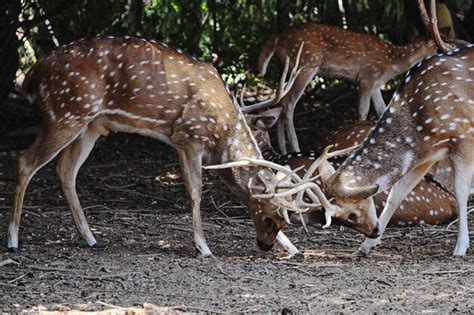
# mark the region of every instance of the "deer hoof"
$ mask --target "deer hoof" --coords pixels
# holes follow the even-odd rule
[[[89,247],[93,250],[99,251],[104,249],[106,247],[105,244],[99,241],[98,241],[91,246]]]
[[[214,255],[210,252],[206,253],[202,253],[201,256],[203,258],[214,258]]]
[[[453,253],[453,257],[456,258],[465,258],[468,253],[470,252],[469,248],[458,250],[457,246],[455,250]]]
[[[305,258],[303,253],[299,252],[295,253],[295,254],[291,256],[291,259],[296,261],[299,262],[303,261]]]
[[[19,247],[8,247],[8,252],[16,254],[19,254],[20,252],[20,251]]]
[[[367,255],[369,254],[359,249],[358,249],[351,254],[351,258],[361,258],[369,256]]]

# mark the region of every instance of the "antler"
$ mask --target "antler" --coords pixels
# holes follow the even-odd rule
[[[305,41],[303,41],[300,46],[295,62],[295,64],[291,71],[290,76],[287,82],[285,82],[288,73],[290,60],[289,57],[286,58],[285,67],[279,83],[278,89],[275,97],[258,103],[254,104],[248,106],[244,104],[243,98],[245,91],[246,86],[244,85],[239,98],[239,102],[243,113],[250,113],[266,109],[274,106],[280,102],[283,97],[289,92],[295,81],[298,76],[302,70],[302,68],[298,68],[303,47]]]
[[[330,170],[321,170],[322,168],[326,168],[329,166],[325,163],[329,159],[338,156],[347,154],[355,150],[362,145],[358,145],[347,148],[329,153],[329,151],[334,145],[328,145],[324,150],[322,154],[314,161],[310,167],[306,172],[302,179],[302,182],[307,182],[310,178],[317,169],[320,170],[320,174]],[[297,197],[297,203],[301,202],[303,198],[304,191],[299,191]],[[334,172],[333,168],[331,172]]]
[[[456,47],[446,43],[442,40],[437,24],[436,7],[436,0],[431,0],[430,7],[430,15],[428,15],[424,2],[424,0],[418,0],[417,2],[423,22],[425,26],[431,33],[434,39],[436,44],[441,51],[445,53],[451,50]]]
[[[275,182],[271,183],[258,174],[261,181],[266,185],[266,190],[270,193],[262,194],[254,194],[253,197],[257,198],[270,199],[274,197],[285,197],[286,195],[276,191],[283,189],[290,189],[294,187],[306,183],[295,173],[302,168],[299,168],[292,170],[287,167],[269,161],[244,157],[236,161],[226,163],[217,165],[205,166],[204,169],[222,169],[234,167],[251,167],[249,166],[263,167],[275,170],[284,174],[285,176],[281,179]],[[301,202],[300,204],[293,203],[290,210],[294,212],[305,212],[310,207],[317,207],[321,206],[318,196],[310,191],[308,193],[309,198],[314,202],[312,203]],[[279,184],[289,179],[296,183],[282,186]],[[307,181],[314,180],[314,178],[311,178]]]
[[[295,212],[301,214],[307,211],[311,208],[317,208],[322,206],[325,208],[326,224],[322,227],[327,229],[331,224],[332,216],[337,212],[338,206],[331,204],[319,186],[314,182],[320,175],[313,177],[312,176],[316,169],[320,169],[320,173],[326,171],[322,169],[327,166],[324,162],[333,157],[348,154],[361,146],[359,145],[336,151],[330,152],[332,145],[325,148],[322,154],[310,167],[302,178],[296,173],[303,168],[303,166],[293,170],[288,167],[268,161],[264,160],[249,158],[241,158],[240,160],[217,165],[206,166],[205,169],[222,169],[234,167],[255,166],[263,167],[272,169],[285,175],[277,181],[270,181],[259,172],[257,175],[266,188],[267,193],[253,194],[253,198],[267,199],[271,199],[271,202],[279,208],[277,210],[287,223],[291,223],[288,215],[288,211]],[[311,203],[303,201],[305,193],[311,201]],[[294,200],[288,200],[288,197],[298,194]],[[252,181],[249,181],[249,190],[252,186]],[[289,184],[281,184],[289,181]]]

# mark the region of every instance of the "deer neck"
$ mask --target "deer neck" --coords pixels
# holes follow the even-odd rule
[[[398,75],[405,72],[409,69],[415,64],[421,61],[425,58],[435,53],[436,52],[434,42],[425,40],[420,40],[401,46],[393,46],[392,49],[392,68],[394,71],[394,75]]]
[[[247,158],[262,159],[262,154],[252,134],[241,113],[239,113],[238,118],[228,123],[226,136],[220,138],[220,143],[215,147],[219,148],[216,153],[213,163],[218,164],[236,161],[242,158]],[[251,193],[249,189],[249,181],[256,176],[257,171],[255,167],[233,167],[235,168],[219,170],[218,174],[230,189],[242,199],[248,205],[250,202]]]
[[[388,189],[404,175],[416,162],[419,150],[415,144],[416,140],[413,136],[416,132],[416,127],[412,119],[407,107],[398,107],[390,106],[384,114],[379,120],[376,126],[371,132],[365,141],[363,147],[356,151],[345,161],[335,174],[338,184],[348,188],[363,187],[369,187],[375,185],[379,186],[378,193]]]

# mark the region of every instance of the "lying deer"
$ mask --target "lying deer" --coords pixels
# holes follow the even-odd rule
[[[365,120],[368,114],[371,98],[378,116],[382,114],[386,107],[380,89],[387,81],[406,71],[414,64],[436,52],[436,47],[432,39],[417,40],[404,46],[395,46],[385,42],[376,36],[357,33],[337,27],[313,23],[309,23],[299,27],[290,29],[267,40],[262,47],[258,62],[259,71],[262,77],[265,73],[269,62],[274,53],[282,61],[289,57],[294,60],[299,47],[304,41],[304,49],[301,59],[303,70],[290,91],[282,100],[280,104],[284,107],[283,120],[278,125],[278,137],[280,152],[286,152],[284,128],[286,128],[290,151],[300,151],[293,120],[293,115],[295,107],[305,88],[316,74],[326,77],[346,79],[355,82],[359,85],[358,110],[360,120]]]
[[[94,247],[100,246],[90,229],[76,193],[76,179],[79,169],[87,158],[98,138],[112,132],[136,133],[155,138],[171,146],[178,151],[185,185],[192,204],[194,236],[196,246],[204,257],[212,254],[206,242],[200,216],[200,205],[202,190],[202,163],[222,163],[245,157],[261,160],[262,155],[238,105],[231,98],[217,71],[213,67],[157,42],[131,37],[108,37],[77,41],[58,49],[34,65],[29,72],[22,87],[23,94],[40,109],[42,116],[42,130],[33,144],[18,158],[18,175],[8,235],[8,248],[12,251],[18,251],[18,234],[23,203],[27,185],[37,171],[59,154],[57,173],[78,230],[89,246]],[[257,187],[264,182],[272,182],[277,180],[272,172],[258,167],[218,170],[218,175],[240,200],[247,205],[256,227],[258,246],[265,251],[271,248],[276,237],[290,252],[297,253],[296,249],[283,234],[278,232],[285,222],[276,210],[280,207],[275,200],[253,198],[248,182]]]
[[[448,223],[456,218],[456,201],[453,193],[446,188],[431,175],[427,174],[401,203],[399,207],[389,222],[391,226],[415,226],[421,224],[439,224]],[[283,155],[278,154],[271,145],[268,131],[277,122],[282,108],[276,108],[268,110],[256,115],[247,115],[246,118],[250,126],[265,159],[283,165],[288,165],[292,170],[299,169],[298,174],[303,175],[321,153],[317,151],[294,152]],[[359,145],[375,125],[370,121],[363,121],[342,128],[326,137],[327,139],[315,141],[321,149],[330,145],[337,149],[346,149],[350,147]],[[375,207],[378,216],[383,211],[388,195],[388,190],[374,196]],[[320,208],[313,208],[306,212],[319,223],[325,224],[324,217]],[[329,161],[337,170],[344,160],[340,158],[334,158]],[[316,184],[322,185],[320,179],[315,179]]]

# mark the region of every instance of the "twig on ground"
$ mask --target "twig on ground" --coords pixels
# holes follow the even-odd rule
[[[446,228],[446,230],[449,230],[453,224],[457,223],[458,221],[458,219],[453,220],[451,223],[450,222]],[[467,213],[468,215],[472,212],[474,212],[474,206],[470,207],[467,208],[470,209]]]

